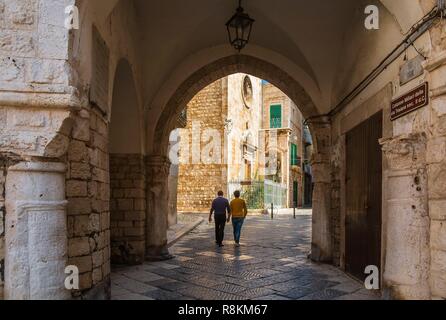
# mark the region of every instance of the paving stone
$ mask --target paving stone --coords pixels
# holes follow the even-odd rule
[[[256,298],[256,300],[260,301],[273,300],[292,300],[287,298],[276,294],[271,294],[273,295],[264,296]]]
[[[244,242],[240,248],[235,248],[229,240],[225,242],[225,247],[219,249],[213,242],[214,231],[212,227],[203,225],[187,235],[174,245],[171,251],[178,255],[173,260],[159,262],[146,262],[140,266],[113,268],[112,279],[112,294],[115,299],[198,300],[286,300],[290,299],[345,300],[379,299],[373,293],[364,289],[361,284],[353,280],[338,269],[331,266],[314,263],[307,259],[311,239],[307,234],[310,230],[311,216],[299,216],[296,220],[278,216],[273,222],[262,216],[251,218],[242,231]],[[231,239],[231,228],[226,228],[227,239]],[[287,235],[285,240],[283,234]]]
[[[254,288],[243,291],[238,293],[239,296],[243,297],[243,299],[253,300],[254,299],[258,299],[259,297],[271,295],[276,293],[275,291],[264,287],[262,288]]]
[[[247,289],[244,287],[233,284],[223,283],[225,284],[219,284],[215,286],[212,287],[213,289],[224,292],[229,293],[236,294],[242,291],[244,291]]]
[[[151,290],[147,292],[144,294],[145,296],[155,300],[181,300],[184,296],[175,292],[165,290],[161,289],[157,289],[155,290]]]
[[[300,298],[300,300],[333,300],[333,299],[341,296],[346,294],[346,292],[330,289],[323,289],[325,290],[318,291],[312,294]]]
[[[132,293],[130,294],[123,295],[117,296],[112,296],[112,300],[132,300],[130,301],[139,300],[155,300],[155,299],[139,294]]]

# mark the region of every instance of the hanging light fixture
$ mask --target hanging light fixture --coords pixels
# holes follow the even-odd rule
[[[241,6],[241,0],[239,0],[239,7],[234,15],[226,24],[227,29],[230,43],[234,48],[240,52],[247,44],[249,41],[252,29],[252,26],[255,21],[254,19],[250,18],[248,14],[244,13],[244,10]]]

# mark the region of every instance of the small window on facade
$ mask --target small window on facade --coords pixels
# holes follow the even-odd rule
[[[291,165],[294,166],[299,165],[298,156],[298,152],[297,145],[295,144],[291,144]]]
[[[270,108],[270,128],[281,128],[282,126],[282,109],[281,105],[271,105]]]

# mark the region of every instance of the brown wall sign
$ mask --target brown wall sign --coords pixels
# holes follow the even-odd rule
[[[391,102],[391,122],[405,115],[429,104],[428,87],[428,82],[425,83]]]

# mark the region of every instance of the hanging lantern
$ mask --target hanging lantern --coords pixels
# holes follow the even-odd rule
[[[239,6],[236,13],[234,15],[226,24],[227,29],[230,43],[234,48],[240,52],[247,44],[249,41],[252,29],[252,26],[255,21],[254,19],[250,18],[248,14],[244,13],[244,10],[241,6],[241,0],[239,0]]]

